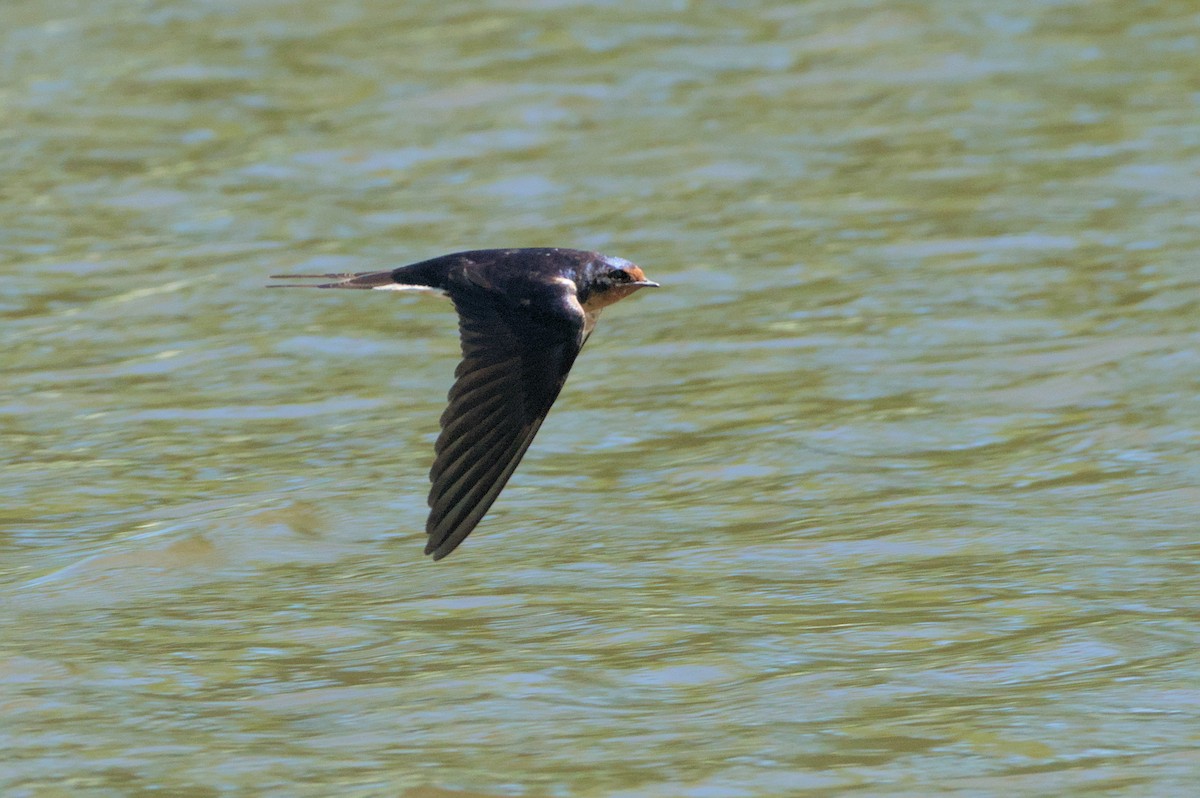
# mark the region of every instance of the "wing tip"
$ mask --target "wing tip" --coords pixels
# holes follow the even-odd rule
[[[431,540],[426,544],[424,552],[426,556],[431,556],[432,561],[436,562],[444,558],[454,551],[466,536],[460,539],[452,541],[448,538],[438,542]]]

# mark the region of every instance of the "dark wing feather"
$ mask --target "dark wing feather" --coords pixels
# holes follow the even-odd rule
[[[440,560],[460,544],[485,515],[523,457],[560,390],[585,339],[583,310],[575,299],[573,287],[564,282],[539,287],[523,302],[507,295],[471,284],[454,286],[449,292],[459,314],[463,359],[456,370],[456,380],[449,394],[449,404],[441,419],[442,431],[435,445],[436,458],[431,471],[426,553]]]

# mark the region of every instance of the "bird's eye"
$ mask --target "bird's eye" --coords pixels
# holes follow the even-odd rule
[[[631,278],[627,271],[616,269],[609,272],[607,276],[611,281],[619,283],[628,282]]]

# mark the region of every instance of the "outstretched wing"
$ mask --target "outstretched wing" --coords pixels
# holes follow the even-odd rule
[[[521,299],[473,285],[459,285],[448,290],[459,314],[463,359],[455,371],[456,380],[449,393],[449,405],[441,418],[441,432],[435,446],[436,459],[431,469],[426,553],[439,560],[457,547],[485,515],[516,468],[561,389],[569,371],[586,338],[584,311],[576,299],[573,284],[566,280],[538,287],[538,295]]]

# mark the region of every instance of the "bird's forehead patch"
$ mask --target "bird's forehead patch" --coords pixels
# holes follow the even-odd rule
[[[630,261],[622,258],[611,256],[604,256],[601,261],[609,268],[622,270],[629,274],[633,279],[641,281],[646,279],[645,275],[641,268]]]

